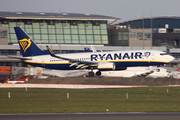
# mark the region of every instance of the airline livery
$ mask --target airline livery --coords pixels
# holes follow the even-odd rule
[[[144,66],[163,65],[167,63],[168,63],[174,59],[173,57],[169,55],[164,52],[155,50],[136,50],[105,52],[88,52],[82,53],[60,54],[54,54],[51,49],[47,46],[48,52],[46,51],[42,51],[24,31],[19,27],[14,27],[15,31],[18,41],[23,57],[17,59],[21,59],[24,62],[33,66],[43,67],[45,68],[61,70],[69,70],[84,69],[88,69],[92,71],[88,73],[91,76],[95,75],[94,74],[93,69],[99,69],[96,73],[97,76],[101,75],[101,71],[118,70],[124,70],[128,68],[126,67],[140,66]]]

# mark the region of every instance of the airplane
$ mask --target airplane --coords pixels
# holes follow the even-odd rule
[[[41,67],[50,69],[65,70],[69,70],[86,69],[90,70],[89,75],[90,76],[94,76],[94,72],[93,69],[99,69],[96,73],[97,77],[101,75],[101,71],[120,70],[124,70],[128,67],[139,66],[145,66],[162,65],[166,64],[175,59],[173,57],[169,55],[164,52],[156,50],[132,50],[122,51],[100,52],[92,52],[80,53],[58,54],[54,54],[51,49],[47,46],[48,51],[44,51],[40,49],[26,33],[19,27],[14,27],[14,28],[18,41],[23,57],[14,57],[12,58],[17,58],[22,60],[22,62],[29,64],[33,66]]]
[[[162,67],[159,67],[158,69],[160,70],[157,70],[157,68],[158,67],[153,67],[151,68],[155,71],[151,74],[147,75],[147,77],[158,78],[171,77],[171,71],[166,69]]]
[[[122,77],[126,78],[135,77],[150,77],[154,78],[165,77],[170,77],[171,75],[171,71],[168,71],[167,69],[160,67],[157,69],[157,67],[146,67],[140,66],[142,67],[129,67],[125,70],[119,71],[103,71],[101,75],[101,76],[112,77]]]

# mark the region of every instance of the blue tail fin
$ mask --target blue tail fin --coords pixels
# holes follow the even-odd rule
[[[27,34],[19,27],[14,27],[14,28],[18,41],[23,57],[26,57],[35,56],[49,54],[48,52],[44,51],[41,50],[33,41],[34,40],[31,40]]]
[[[84,50],[86,52],[93,52],[87,47],[85,47]]]

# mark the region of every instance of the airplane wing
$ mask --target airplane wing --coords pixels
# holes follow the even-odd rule
[[[88,61],[79,60],[75,59],[67,58],[55,55],[52,51],[48,46],[46,46],[49,52],[52,57],[61,58],[59,59],[67,60],[71,63],[70,67],[76,65],[77,67],[75,68],[81,68],[81,69],[89,67],[97,67],[98,66],[98,62]]]
[[[7,57],[16,59],[25,60],[33,60],[31,58],[23,57],[19,57],[15,56],[17,57],[13,56],[9,56]]]

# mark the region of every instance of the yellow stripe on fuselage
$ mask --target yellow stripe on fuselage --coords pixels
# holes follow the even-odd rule
[[[98,67],[98,69],[112,69],[112,67]]]

